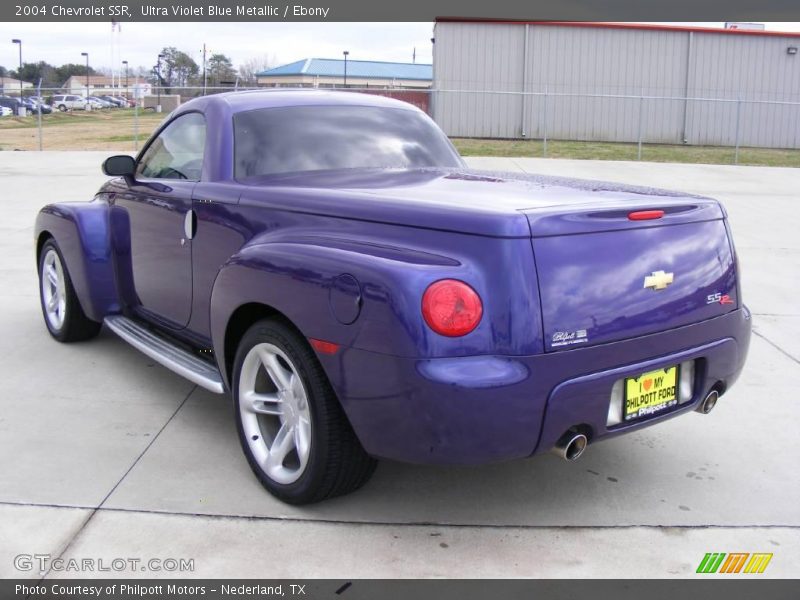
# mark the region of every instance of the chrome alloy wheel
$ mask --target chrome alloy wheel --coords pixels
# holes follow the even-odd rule
[[[55,249],[49,248],[42,262],[41,285],[41,292],[46,316],[49,324],[53,330],[60,331],[64,324],[66,309],[66,292],[64,272],[59,256]]]
[[[306,469],[311,450],[311,416],[307,392],[296,367],[284,352],[274,344],[260,343],[253,347],[245,357],[241,369],[238,390],[240,415],[243,432],[255,460],[266,475],[278,484],[290,484],[298,480]]]

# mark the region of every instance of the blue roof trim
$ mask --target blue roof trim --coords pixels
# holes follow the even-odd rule
[[[432,65],[428,64],[396,63],[390,62],[347,60],[347,73],[349,77],[358,78],[389,79],[418,80],[432,80]],[[308,58],[257,73],[258,77],[279,76],[297,76],[301,75],[325,77],[344,77],[344,60],[332,59]]]

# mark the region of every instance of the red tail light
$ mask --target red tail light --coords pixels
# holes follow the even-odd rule
[[[640,211],[635,211],[628,214],[628,219],[633,221],[658,219],[662,218],[665,214],[663,210],[642,210]]]
[[[432,330],[444,336],[455,337],[466,335],[476,328],[482,317],[482,302],[477,293],[467,284],[458,280],[446,279],[435,282],[428,287],[422,298],[422,311],[425,321]]]

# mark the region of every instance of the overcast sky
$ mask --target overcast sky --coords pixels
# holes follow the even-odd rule
[[[23,62],[45,61],[58,66],[67,62],[83,63],[81,52],[89,52],[92,67],[107,68],[118,61],[128,60],[132,68],[140,66],[151,68],[155,63],[158,52],[165,46],[176,46],[200,62],[203,43],[207,44],[209,51],[223,53],[230,57],[236,67],[251,58],[265,55],[274,59],[276,66],[308,57],[341,58],[343,49],[350,52],[349,59],[410,62],[415,47],[417,62],[431,63],[432,23],[147,23],[141,22],[123,23],[119,38],[119,49],[112,64],[110,23],[15,23],[1,22],[0,27],[0,65],[13,69],[18,65],[18,48],[9,41],[13,38],[23,39]],[[767,23],[767,30],[800,31],[800,23]],[[722,27],[722,23],[691,23],[697,25]]]
[[[432,23],[123,23],[119,39],[119,60],[128,60],[131,66],[153,67],[159,50],[167,46],[174,46],[190,55],[200,64],[204,42],[210,53],[223,53],[230,57],[236,67],[251,58],[266,55],[276,59],[278,65],[309,57],[341,58],[343,49],[350,52],[349,59],[411,62],[415,46],[417,62],[431,63]],[[4,23],[0,24],[0,65],[15,69],[18,63],[18,48],[9,41],[14,37],[23,40],[23,62],[37,62],[41,59],[57,66],[68,62],[83,63],[81,52],[89,52],[91,66],[103,68],[111,66],[111,23]]]

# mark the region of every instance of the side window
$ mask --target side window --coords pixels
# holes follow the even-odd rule
[[[206,129],[204,117],[198,113],[188,113],[177,118],[168,125],[149,146],[137,165],[137,175],[143,178],[199,180],[202,169]]]

